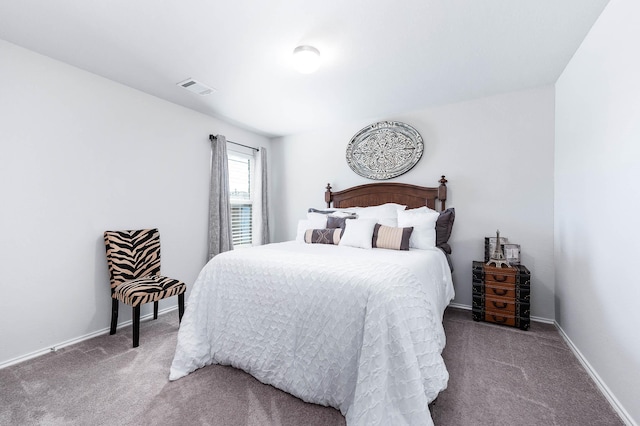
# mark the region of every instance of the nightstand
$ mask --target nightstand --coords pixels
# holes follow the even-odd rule
[[[472,312],[474,321],[485,321],[528,330],[530,323],[530,285],[531,275],[529,270],[523,265],[517,265],[507,268],[499,268],[492,266],[487,266],[484,262],[473,261],[472,280],[473,296]]]

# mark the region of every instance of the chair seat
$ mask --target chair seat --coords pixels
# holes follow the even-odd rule
[[[113,289],[112,298],[116,299],[133,307],[146,303],[158,301],[165,298],[184,293],[186,290],[186,284],[179,280],[162,276],[150,276],[124,282]]]

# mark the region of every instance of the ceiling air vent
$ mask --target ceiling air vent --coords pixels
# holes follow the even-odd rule
[[[216,90],[204,84],[193,79],[188,79],[176,84],[192,92],[203,96],[208,95]]]

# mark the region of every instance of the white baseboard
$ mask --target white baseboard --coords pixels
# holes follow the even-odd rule
[[[628,426],[638,426],[636,422],[631,417],[605,383],[568,336],[559,324],[554,321],[553,323],[558,330],[560,334],[597,386],[624,423]]]
[[[459,309],[468,310],[472,310],[472,307],[468,305],[461,304],[453,302],[448,305],[448,306]]]
[[[534,316],[530,316],[530,320],[533,321],[550,324],[555,324],[555,320],[541,317]],[[457,303],[450,303],[449,306],[460,309],[468,310],[472,310],[472,307],[468,305]]]
[[[1,369],[38,357],[48,353],[57,351],[59,349],[102,335],[106,334],[110,332],[110,328],[109,327],[75,338],[59,343],[51,347],[41,349],[9,360],[4,362],[0,363],[0,369]],[[172,307],[166,308],[158,311],[158,315],[177,310],[177,305]],[[117,329],[118,329],[132,325],[132,320],[129,320],[118,324]],[[141,321],[147,320],[153,318],[153,312],[141,316]]]

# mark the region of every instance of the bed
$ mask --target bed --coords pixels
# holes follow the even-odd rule
[[[454,295],[450,269],[443,247],[402,250],[379,248],[365,249],[351,245],[335,244],[310,244],[298,240],[221,253],[206,264],[194,284],[180,328],[169,379],[175,380],[210,364],[230,365],[243,370],[260,380],[309,402],[338,408],[345,417],[348,425],[433,425],[428,406],[447,385],[448,375],[441,354],[445,341],[442,319],[444,310]],[[437,188],[387,182],[362,185],[336,192],[328,184],[325,195],[328,211],[308,214],[362,214],[355,221],[350,217],[341,233],[344,243],[349,231],[367,223],[368,206],[402,205],[411,213],[427,210],[440,218],[445,210],[447,182],[443,175]],[[399,229],[377,223],[375,229]],[[406,213],[398,213],[398,222]],[[432,213],[438,207],[440,213]]]

